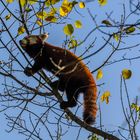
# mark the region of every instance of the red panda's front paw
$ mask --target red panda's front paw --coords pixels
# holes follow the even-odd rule
[[[28,76],[32,76],[33,74],[33,72],[31,68],[27,67],[26,67],[24,71],[24,73]]]

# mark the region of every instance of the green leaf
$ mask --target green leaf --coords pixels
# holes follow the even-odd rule
[[[95,134],[91,135],[89,140],[99,140],[99,136]]]
[[[66,35],[70,35],[69,36],[73,34],[74,30],[73,26],[71,25],[73,24],[68,24],[64,26],[63,31]]]
[[[32,11],[32,9],[28,8],[27,8],[24,10],[28,13]]]

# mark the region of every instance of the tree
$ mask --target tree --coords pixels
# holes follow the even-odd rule
[[[139,50],[139,39],[138,41],[140,23],[138,18],[139,14],[139,2],[129,1],[128,2],[119,4],[118,1],[113,3],[118,5],[113,5],[122,9],[118,11],[105,9],[111,7],[111,1],[110,3],[105,0],[101,0],[90,2],[91,1],[80,2],[76,1],[58,0],[45,1],[41,0],[1,0],[1,6],[0,19],[1,25],[0,30],[1,34],[0,43],[0,62],[1,90],[0,97],[1,106],[0,111],[5,113],[7,124],[9,128],[8,132],[15,130],[24,135],[28,139],[63,139],[71,137],[72,138],[79,139],[83,138],[83,135],[88,139],[96,140],[101,138],[113,140],[122,139],[133,139],[137,140],[139,137],[138,130],[139,126],[140,114],[139,98],[137,94],[133,96],[130,94],[136,88],[137,82],[132,78],[134,71],[138,78],[139,74],[136,70],[138,66],[135,62],[138,62],[140,57]],[[76,53],[90,68],[92,73],[96,74],[97,83],[99,96],[97,101],[99,106],[99,111],[96,124],[90,127],[81,120],[82,110],[82,101],[80,100],[76,109],[71,109],[61,110],[59,104],[64,98],[63,93],[60,93],[48,84],[57,77],[43,70],[30,78],[25,76],[24,71],[26,64],[32,65],[32,61],[24,52],[19,45],[18,41],[27,35],[45,33],[46,31],[50,32],[50,38],[54,38],[54,45],[58,44],[58,41],[64,47]],[[110,121],[117,116],[123,122],[122,115],[118,114],[123,112],[124,119],[125,119],[123,124],[111,124],[117,126],[117,128],[107,128],[105,116],[109,112],[110,114]],[[110,82],[109,78],[113,78],[118,80],[113,81],[113,85],[107,86]],[[116,91],[120,93],[119,95],[113,95]],[[114,77],[110,77],[111,75],[110,71],[113,72]],[[118,111],[118,113],[113,111],[111,109]],[[94,9],[90,7],[94,5]],[[99,15],[103,13],[103,17]],[[110,102],[114,100],[114,104]],[[96,11],[97,15],[93,13]],[[56,39],[60,35],[59,39]],[[108,87],[113,86],[113,88]],[[101,102],[106,102],[106,104]]]

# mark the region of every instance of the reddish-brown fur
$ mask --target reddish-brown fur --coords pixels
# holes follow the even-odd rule
[[[76,106],[78,97],[80,93],[84,93],[84,110],[83,117],[85,122],[89,124],[91,124],[95,121],[97,110],[96,100],[97,96],[97,89],[96,84],[91,73],[87,67],[76,55],[69,51],[65,49],[54,46],[45,42],[44,41],[43,35],[41,36],[31,36],[27,37],[20,41],[20,44],[24,50],[28,53],[30,57],[34,58],[35,63],[34,64],[31,68],[27,67],[25,70],[25,74],[29,76],[33,75],[35,73],[41,69],[43,68],[46,69],[54,74],[59,78],[59,80],[52,83],[51,85],[53,86],[57,86],[58,90],[65,91],[67,96],[68,101],[63,101],[60,105],[61,108],[64,109],[68,107],[72,107]],[[36,39],[36,43],[32,43],[32,40]]]

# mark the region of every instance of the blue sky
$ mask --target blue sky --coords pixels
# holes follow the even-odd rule
[[[99,84],[106,83],[98,90],[102,93],[105,91],[110,90],[111,96],[109,104],[102,103],[98,99],[98,104],[100,103],[102,111],[102,121],[106,129],[111,130],[117,130],[120,125],[124,122],[124,118],[121,106],[120,97],[120,77],[122,69],[126,68],[131,69],[133,73],[131,79],[126,81],[129,93],[130,99],[132,103],[136,96],[138,96],[140,91],[140,87],[139,83],[140,79],[139,72],[140,65],[139,60],[135,60],[130,63],[129,61],[123,61],[119,63],[115,63],[115,64],[103,67],[104,76],[101,80],[97,81],[97,85]],[[96,1],[92,2],[88,2],[84,10],[80,10],[81,16],[74,12],[71,14],[70,19],[66,22],[73,24],[76,19],[81,20],[83,25],[83,29],[75,29],[74,35],[78,40],[82,40],[95,26],[95,25],[88,13],[86,8],[89,8],[91,12],[94,16],[97,15],[96,20],[99,25],[101,24],[102,20],[106,20],[106,13],[110,13],[113,11],[111,18],[117,22],[121,22],[121,17],[123,13],[123,4],[125,5],[126,11],[126,15],[130,14],[129,8],[129,4],[128,0],[120,0],[114,1],[108,0],[108,4],[102,8]],[[64,40],[65,40],[65,36],[62,30],[64,25],[52,25],[47,27],[46,31],[50,33],[50,35],[47,41],[57,46],[61,46]],[[103,63],[105,58],[107,57],[109,52],[112,50],[110,46],[102,52],[83,61],[88,64],[88,68],[89,67],[91,71],[99,67]],[[1,121],[0,126],[0,139],[12,140],[16,138],[16,139],[25,140],[25,136],[19,135],[16,130],[9,134],[4,131],[9,128],[6,126],[7,122],[3,113],[1,113],[0,116]],[[94,46],[95,50],[102,46],[104,42],[103,37],[107,37],[97,31],[88,38],[84,44],[80,46],[77,50],[76,54],[79,55],[85,50],[86,46],[88,47],[91,42],[97,37],[97,40]],[[136,49],[132,50],[121,51],[117,53],[112,57],[110,61],[117,60],[121,59],[124,54],[127,57],[133,57],[139,55],[139,51]],[[121,43],[120,48],[121,48],[137,44],[139,43],[139,36],[126,36],[124,39],[124,43]],[[72,138],[75,139],[75,135],[70,135],[75,132],[75,129],[71,129],[70,132],[63,139],[71,140]],[[138,20],[138,16],[130,16],[126,22],[127,23],[134,23]],[[86,139],[88,134],[84,129],[81,133],[81,138]],[[13,29],[9,31],[13,34],[16,34],[14,27]],[[124,92],[123,96],[127,107],[126,96]],[[11,7],[13,10],[18,6],[13,4]],[[2,36],[2,38],[5,42],[8,36]],[[21,59],[24,66],[27,65],[26,61]],[[25,78],[24,73],[21,77],[19,73],[20,79]],[[97,119],[97,127],[99,124],[99,116]],[[111,42],[113,42],[115,46],[116,44],[115,40]],[[6,24],[11,24],[8,20]],[[97,73],[98,72],[94,73],[94,78]],[[109,29],[111,33],[113,29]],[[0,4],[0,9],[3,8]],[[25,36],[24,33],[21,38]],[[3,89],[1,86],[1,93]],[[95,52],[92,49],[91,52]],[[31,82],[32,79],[28,80]],[[102,29],[108,31],[107,29]],[[72,111],[75,109],[71,109]],[[4,59],[4,57],[1,58]],[[3,80],[0,81],[3,82]],[[116,31],[118,30],[113,30]],[[18,40],[17,41],[18,44]],[[45,140],[45,136],[44,139]]]

